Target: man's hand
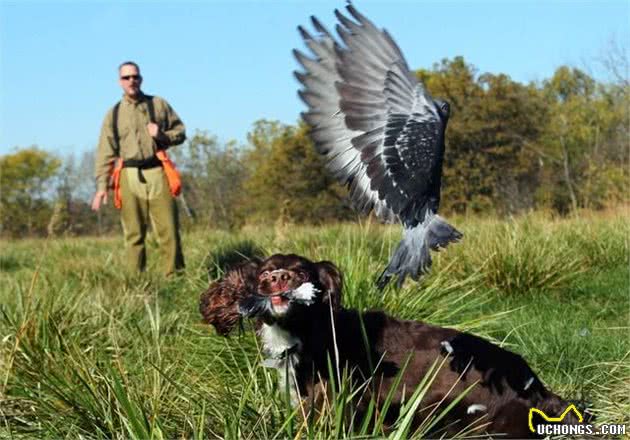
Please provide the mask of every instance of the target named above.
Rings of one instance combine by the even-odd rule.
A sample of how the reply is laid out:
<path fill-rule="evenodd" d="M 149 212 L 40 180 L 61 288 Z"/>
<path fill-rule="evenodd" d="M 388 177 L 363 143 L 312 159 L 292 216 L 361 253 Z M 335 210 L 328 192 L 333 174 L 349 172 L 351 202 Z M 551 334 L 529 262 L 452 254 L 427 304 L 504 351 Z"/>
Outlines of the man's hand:
<path fill-rule="evenodd" d="M 157 139 L 157 138 L 159 135 L 159 127 L 156 123 L 150 122 L 147 124 L 147 128 L 148 132 L 152 138 Z"/>
<path fill-rule="evenodd" d="M 100 208 L 102 204 L 107 204 L 107 197 L 108 199 L 107 191 L 97 191 L 93 199 L 91 207 L 93 211 L 98 211 Z"/>

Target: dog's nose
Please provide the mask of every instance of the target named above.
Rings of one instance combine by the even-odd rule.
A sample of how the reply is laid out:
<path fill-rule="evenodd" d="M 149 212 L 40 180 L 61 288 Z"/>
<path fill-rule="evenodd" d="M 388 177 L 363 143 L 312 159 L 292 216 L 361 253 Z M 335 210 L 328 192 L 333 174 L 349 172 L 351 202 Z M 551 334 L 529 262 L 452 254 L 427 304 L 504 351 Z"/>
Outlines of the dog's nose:
<path fill-rule="evenodd" d="M 292 276 L 291 272 L 283 269 L 279 269 L 273 271 L 270 275 L 270 279 L 272 287 L 284 287 L 291 280 Z"/>

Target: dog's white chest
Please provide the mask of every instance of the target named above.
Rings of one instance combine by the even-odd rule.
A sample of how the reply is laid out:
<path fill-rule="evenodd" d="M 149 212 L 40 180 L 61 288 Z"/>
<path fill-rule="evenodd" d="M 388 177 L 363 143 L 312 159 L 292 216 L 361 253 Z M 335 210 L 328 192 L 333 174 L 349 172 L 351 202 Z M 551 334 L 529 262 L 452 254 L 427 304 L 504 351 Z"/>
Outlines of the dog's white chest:
<path fill-rule="evenodd" d="M 299 339 L 277 325 L 271 325 L 263 324 L 260 334 L 265 352 L 272 358 L 280 358 L 283 354 L 297 345 L 299 347 L 300 343 L 301 343 Z"/>
<path fill-rule="evenodd" d="M 298 405 L 299 397 L 295 375 L 295 366 L 299 360 L 296 350 L 300 348 L 301 342 L 299 339 L 277 325 L 271 325 L 263 324 L 259 334 L 263 343 L 263 349 L 268 357 L 264 363 L 265 366 L 273 368 L 277 370 L 280 387 L 284 390 L 288 386 L 291 401 L 293 405 Z"/>

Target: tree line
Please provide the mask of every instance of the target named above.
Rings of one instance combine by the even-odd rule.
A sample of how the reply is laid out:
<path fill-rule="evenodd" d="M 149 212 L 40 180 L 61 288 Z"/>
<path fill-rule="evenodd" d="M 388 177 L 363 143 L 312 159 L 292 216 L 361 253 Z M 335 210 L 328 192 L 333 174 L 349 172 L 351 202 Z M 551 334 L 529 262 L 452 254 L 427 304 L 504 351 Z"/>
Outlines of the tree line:
<path fill-rule="evenodd" d="M 451 115 L 447 129 L 441 210 L 445 212 L 509 215 L 532 209 L 547 209 L 564 215 L 582 208 L 596 209 L 627 202 L 629 178 L 629 114 L 630 102 L 626 61 L 610 60 L 611 81 L 599 82 L 583 70 L 567 66 L 559 67 L 550 79 L 522 85 L 503 74 L 480 73 L 461 57 L 443 60 L 432 68 L 415 72 L 433 96 L 450 101 Z M 182 174 L 185 189 L 179 200 L 183 224 L 213 228 L 236 228 L 252 223 L 287 221 L 298 223 L 320 223 L 353 219 L 357 215 L 349 204 L 346 190 L 327 173 L 309 138 L 309 127 L 300 122 L 293 125 L 261 119 L 252 126 L 246 146 L 232 141 L 222 144 L 208 131 L 196 131 L 185 144 L 171 149 L 171 154 Z M 118 216 L 113 207 L 95 214 L 88 208 L 93 191 L 93 152 L 86 152 L 80 157 L 60 157 L 32 146 L 0 157 L 0 235 L 7 236 L 74 234 L 102 234 L 118 228 Z"/>

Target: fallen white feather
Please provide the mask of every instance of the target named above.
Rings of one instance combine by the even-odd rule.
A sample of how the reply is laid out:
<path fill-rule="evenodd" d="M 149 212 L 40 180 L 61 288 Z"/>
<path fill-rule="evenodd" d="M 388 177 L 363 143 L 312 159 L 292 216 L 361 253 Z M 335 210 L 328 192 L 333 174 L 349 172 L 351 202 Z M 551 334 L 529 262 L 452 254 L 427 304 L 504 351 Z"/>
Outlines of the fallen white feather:
<path fill-rule="evenodd" d="M 480 404 L 471 404 L 467 409 L 467 414 L 473 414 L 476 412 L 486 411 L 487 409 L 488 408 L 484 405 Z"/>
<path fill-rule="evenodd" d="M 442 341 L 441 344 L 444 349 L 450 354 L 452 354 L 454 351 L 453 347 L 451 345 L 448 341 Z"/>
<path fill-rule="evenodd" d="M 531 377 L 526 383 L 524 387 L 524 391 L 528 390 L 528 388 L 532 385 L 534 381 L 534 377 Z"/>

